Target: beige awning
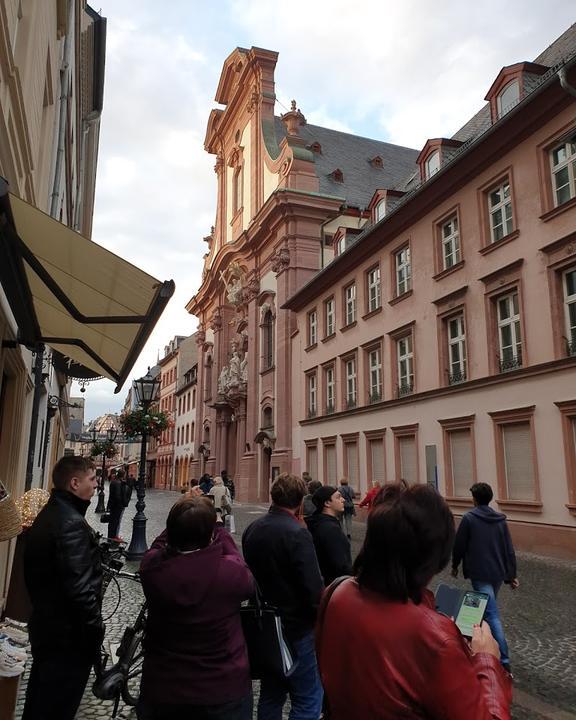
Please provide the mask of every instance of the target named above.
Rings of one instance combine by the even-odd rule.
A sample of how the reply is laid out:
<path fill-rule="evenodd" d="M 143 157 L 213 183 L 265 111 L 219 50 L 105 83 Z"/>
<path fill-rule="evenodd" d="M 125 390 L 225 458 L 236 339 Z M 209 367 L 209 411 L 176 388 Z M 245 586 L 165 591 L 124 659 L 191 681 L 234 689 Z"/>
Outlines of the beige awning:
<path fill-rule="evenodd" d="M 0 279 L 19 327 L 21 342 L 28 344 L 43 342 L 96 373 L 114 380 L 120 389 L 157 321 L 174 291 L 174 281 L 161 282 L 136 267 L 15 196 L 6 192 L 6 183 L 0 180 Z"/>

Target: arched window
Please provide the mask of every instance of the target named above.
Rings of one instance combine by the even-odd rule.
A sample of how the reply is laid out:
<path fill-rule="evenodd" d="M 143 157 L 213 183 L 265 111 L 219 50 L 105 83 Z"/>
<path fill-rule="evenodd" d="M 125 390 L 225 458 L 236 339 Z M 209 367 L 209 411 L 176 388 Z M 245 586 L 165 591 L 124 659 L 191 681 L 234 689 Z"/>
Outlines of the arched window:
<path fill-rule="evenodd" d="M 272 428 L 274 424 L 273 417 L 273 411 L 271 407 L 264 407 L 262 414 L 262 429 L 267 429 Z"/>
<path fill-rule="evenodd" d="M 506 114 L 510 110 L 519 102 L 520 96 L 520 90 L 518 80 L 513 80 L 512 82 L 508 83 L 498 96 L 497 100 L 498 110 L 498 116 L 499 118 Z"/>
<path fill-rule="evenodd" d="M 273 348 L 274 343 L 273 342 L 274 324 L 272 311 L 269 308 L 264 315 L 263 322 L 263 331 L 262 335 L 263 347 L 263 368 L 267 369 L 272 367 L 274 363 Z"/>
<path fill-rule="evenodd" d="M 233 214 L 235 214 L 243 207 L 243 162 L 235 168 L 233 173 L 232 188 Z"/>

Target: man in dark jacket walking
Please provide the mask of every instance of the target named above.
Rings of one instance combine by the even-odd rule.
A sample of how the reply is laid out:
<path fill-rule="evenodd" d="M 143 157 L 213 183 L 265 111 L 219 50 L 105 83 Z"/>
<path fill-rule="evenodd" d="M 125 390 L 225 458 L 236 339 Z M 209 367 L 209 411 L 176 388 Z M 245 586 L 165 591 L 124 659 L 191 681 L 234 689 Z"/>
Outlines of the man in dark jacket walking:
<path fill-rule="evenodd" d="M 318 720 L 321 712 L 323 693 L 317 666 L 314 642 L 314 626 L 323 586 L 311 535 L 299 518 L 303 498 L 308 490 L 302 478 L 282 473 L 273 484 L 270 492 L 272 503 L 268 513 L 255 521 L 245 530 L 242 540 L 244 557 L 262 592 L 265 600 L 279 609 L 287 637 L 292 642 L 297 658 L 297 666 L 288 679 L 271 676 L 262 678 L 257 720 L 276 720 L 281 717 L 282 709 L 289 693 L 292 707 L 290 716 L 292 720 Z"/>
<path fill-rule="evenodd" d="M 110 482 L 108 508 L 110 515 L 110 519 L 108 525 L 108 538 L 119 538 L 121 520 L 124 512 L 125 508 L 129 503 L 131 491 L 125 480 L 124 471 L 118 470 Z"/>
<path fill-rule="evenodd" d="M 101 607 L 102 574 L 96 537 L 84 517 L 97 485 L 93 463 L 87 458 L 66 455 L 55 464 L 52 477 L 54 487 L 49 501 L 38 515 L 28 533 L 24 562 L 25 579 L 33 608 L 29 628 L 33 660 L 27 691 L 23 720 L 73 720 L 82 697 L 93 663 L 97 656 L 104 634 Z"/>
<path fill-rule="evenodd" d="M 320 569 L 326 586 L 341 575 L 352 575 L 352 566 L 350 542 L 343 532 L 340 519 L 344 511 L 345 500 L 337 488 L 323 485 L 312 497 L 316 510 L 306 521 L 312 535 Z"/>
<path fill-rule="evenodd" d="M 475 507 L 462 517 L 456 536 L 452 560 L 452 576 L 457 577 L 458 567 L 462 561 L 464 577 L 470 579 L 474 590 L 486 593 L 490 596 L 485 617 L 500 648 L 502 666 L 510 672 L 511 668 L 507 645 L 497 605 L 497 596 L 503 582 L 510 585 L 514 591 L 519 585 L 517 574 L 515 554 L 505 515 L 490 508 L 489 504 L 493 498 L 491 486 L 486 483 L 476 483 L 470 488 Z"/>

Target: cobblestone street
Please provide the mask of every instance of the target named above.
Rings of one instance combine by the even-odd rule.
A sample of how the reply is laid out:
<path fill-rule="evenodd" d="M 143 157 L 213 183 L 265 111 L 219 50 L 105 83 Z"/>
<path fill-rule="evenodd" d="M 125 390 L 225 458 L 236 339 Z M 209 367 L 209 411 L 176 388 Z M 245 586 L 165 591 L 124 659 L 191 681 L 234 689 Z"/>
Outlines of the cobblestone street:
<path fill-rule="evenodd" d="M 514 720 L 576 720 L 576 619 L 573 608 L 576 568 L 573 564 L 523 555 L 519 555 L 520 589 L 514 593 L 504 586 L 499 603 L 510 649 L 515 679 L 515 702 L 513 716 Z M 142 598 L 140 586 L 128 580 L 121 580 L 122 599 L 117 611 L 106 620 L 108 638 L 113 642 L 119 638 L 124 627 L 135 619 Z M 168 491 L 149 491 L 147 496 L 148 538 L 149 544 L 163 529 L 167 512 L 179 495 Z M 78 717 L 82 719 L 109 717 L 111 713 L 111 703 L 95 700 L 88 686 Z M 235 507 L 236 537 L 239 543 L 243 529 L 266 510 L 265 505 L 244 505 Z M 134 505 L 134 500 L 122 519 L 121 534 L 126 539 L 130 539 Z M 353 535 L 353 556 L 358 552 L 363 538 L 364 524 L 355 521 Z M 112 587 L 107 596 L 105 614 L 115 607 L 118 594 Z M 434 581 L 433 588 L 440 582 L 448 582 L 464 587 L 463 580 L 455 580 L 445 573 Z M 106 527 L 99 524 L 98 517 L 91 513 L 89 518 L 96 529 L 102 531 Z M 135 712 L 123 707 L 120 718 L 135 718 Z M 20 718 L 23 704 L 21 694 L 16 717 Z"/>

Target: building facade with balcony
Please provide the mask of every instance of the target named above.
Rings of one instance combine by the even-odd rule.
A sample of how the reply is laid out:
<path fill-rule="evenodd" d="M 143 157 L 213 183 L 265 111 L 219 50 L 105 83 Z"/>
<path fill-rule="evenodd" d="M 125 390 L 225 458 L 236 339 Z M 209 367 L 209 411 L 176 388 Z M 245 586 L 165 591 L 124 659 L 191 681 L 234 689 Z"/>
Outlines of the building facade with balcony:
<path fill-rule="evenodd" d="M 403 183 L 376 191 L 371 202 L 371 223 L 319 273 L 284 304 L 298 316 L 292 339 L 293 470 L 307 472 L 328 484 L 336 484 L 343 475 L 363 494 L 374 480 L 432 484 L 444 494 L 457 515 L 471 507 L 469 488 L 477 480 L 493 485 L 496 506 L 507 514 L 517 546 L 530 551 L 576 557 L 576 191 L 576 29 L 574 25 L 536 59 L 503 68 L 486 96 L 487 105 L 451 139 L 430 139 L 418 156 L 414 171 Z"/>
<path fill-rule="evenodd" d="M 197 377 L 198 373 L 197 356 L 197 346 L 195 334 L 183 341 L 179 347 L 178 355 L 177 388 L 175 392 L 174 428 L 175 432 L 174 467 L 174 486 L 180 488 L 185 486 L 193 479 L 200 480 L 191 476 L 191 463 L 196 453 L 194 438 L 195 434 L 197 399 Z"/>

